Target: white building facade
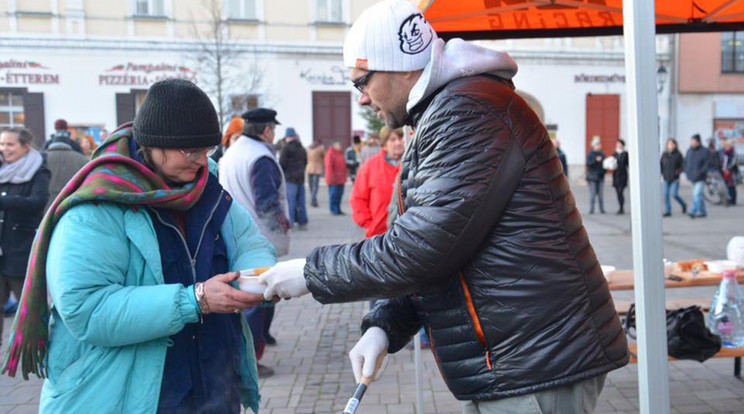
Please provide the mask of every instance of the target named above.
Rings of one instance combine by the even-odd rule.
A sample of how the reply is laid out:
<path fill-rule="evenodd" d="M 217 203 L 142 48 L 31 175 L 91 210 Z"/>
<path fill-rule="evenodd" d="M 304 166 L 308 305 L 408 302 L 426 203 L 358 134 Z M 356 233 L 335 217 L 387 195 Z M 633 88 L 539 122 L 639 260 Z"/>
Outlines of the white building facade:
<path fill-rule="evenodd" d="M 365 132 L 366 125 L 341 57 L 344 36 L 354 19 L 375 0 L 312 0 L 301 2 L 286 0 L 99 0 L 0 0 L 0 126 L 26 125 L 38 135 L 48 137 L 57 118 L 66 119 L 71 126 L 99 141 L 102 130 L 110 132 L 119 124 L 132 120 L 150 84 L 160 79 L 179 77 L 194 81 L 208 92 L 218 107 L 213 78 L 197 50 L 217 35 L 235 57 L 223 89 L 224 122 L 250 108 L 261 106 L 276 109 L 281 123 L 277 137 L 283 137 L 285 127 L 295 128 L 306 146 L 316 139 L 328 142 L 336 137 L 348 143 L 352 134 Z M 579 38 L 482 41 L 483 46 L 509 51 L 520 67 L 515 80 L 518 92 L 529 102 L 565 151 L 570 165 L 583 166 L 589 141 L 599 135 L 606 153 L 612 153 L 616 140 L 625 136 L 625 79 L 621 36 Z M 708 92 L 689 94 L 679 93 L 678 36 L 658 36 L 657 41 L 657 67 L 667 74 L 659 80 L 659 140 L 698 132 L 712 136 L 714 119 L 701 121 L 701 108 L 719 121 L 729 115 L 744 122 L 744 105 L 739 95 L 723 93 L 723 100 Z M 218 35 L 212 29 L 216 20 L 221 26 Z M 215 5 L 216 18 L 206 6 Z M 583 174 L 583 168 L 575 168 L 572 174 Z"/>

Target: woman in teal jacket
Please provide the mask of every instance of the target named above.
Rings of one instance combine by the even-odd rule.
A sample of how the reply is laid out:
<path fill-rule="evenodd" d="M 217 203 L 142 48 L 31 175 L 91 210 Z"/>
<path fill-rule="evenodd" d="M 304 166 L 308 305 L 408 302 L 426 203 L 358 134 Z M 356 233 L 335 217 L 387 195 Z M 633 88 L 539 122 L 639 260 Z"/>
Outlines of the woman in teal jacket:
<path fill-rule="evenodd" d="M 221 138 L 215 110 L 203 92 L 186 81 L 169 80 L 153 84 L 134 123 L 119 128 L 97 152 L 92 162 L 73 178 L 54 203 L 43 222 L 29 262 L 28 279 L 10 340 L 12 344 L 4 369 L 13 375 L 21 360 L 24 377 L 29 371 L 46 376 L 40 402 L 41 413 L 103 412 L 110 413 L 238 413 L 242 405 L 257 412 L 259 399 L 255 358 L 250 332 L 239 311 L 261 305 L 263 297 L 242 292 L 234 287 L 240 269 L 271 266 L 276 262 L 273 247 L 264 239 L 250 217 L 220 186 L 215 175 L 209 172 L 208 152 Z M 47 281 L 53 307 L 47 312 L 45 300 L 39 301 Z M 48 359 L 44 324 L 49 311 Z"/>

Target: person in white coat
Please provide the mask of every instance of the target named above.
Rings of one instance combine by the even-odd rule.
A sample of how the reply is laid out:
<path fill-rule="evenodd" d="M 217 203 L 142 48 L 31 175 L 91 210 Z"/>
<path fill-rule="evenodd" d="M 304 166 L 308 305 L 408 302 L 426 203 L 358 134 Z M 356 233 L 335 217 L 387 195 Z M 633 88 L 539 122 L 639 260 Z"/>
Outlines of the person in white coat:
<path fill-rule="evenodd" d="M 290 240 L 289 233 L 290 226 L 286 192 L 286 184 L 282 169 L 274 153 L 275 126 L 280 123 L 276 120 L 276 111 L 262 108 L 245 112 L 242 116 L 244 121 L 243 136 L 230 146 L 220 161 L 219 171 L 220 183 L 251 215 L 258 226 L 262 235 L 274 246 L 277 258 L 288 253 Z M 268 305 L 244 311 L 252 331 L 257 360 L 261 359 L 265 346 L 275 344 L 275 339 L 268 333 L 274 313 L 274 305 Z M 271 368 L 258 364 L 259 377 L 267 377 L 274 374 Z"/>

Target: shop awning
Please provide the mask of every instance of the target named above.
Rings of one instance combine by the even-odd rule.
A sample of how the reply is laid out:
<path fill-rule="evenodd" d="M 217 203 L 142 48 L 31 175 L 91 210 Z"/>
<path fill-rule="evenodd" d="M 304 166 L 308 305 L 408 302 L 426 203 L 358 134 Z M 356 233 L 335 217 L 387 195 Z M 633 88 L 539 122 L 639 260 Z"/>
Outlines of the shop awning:
<path fill-rule="evenodd" d="M 487 39 L 614 35 L 621 34 L 623 30 L 622 0 L 418 0 L 418 6 L 442 38 L 458 37 L 466 39 Z M 665 33 L 743 30 L 744 26 L 744 1 L 736 0 L 657 0 L 655 8 L 656 33 Z"/>

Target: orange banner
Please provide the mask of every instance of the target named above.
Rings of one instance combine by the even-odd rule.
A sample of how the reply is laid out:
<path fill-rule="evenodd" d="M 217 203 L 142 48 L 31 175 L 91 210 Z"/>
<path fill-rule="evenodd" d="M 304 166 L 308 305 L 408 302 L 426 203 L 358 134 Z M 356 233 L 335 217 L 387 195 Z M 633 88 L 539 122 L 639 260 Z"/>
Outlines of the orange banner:
<path fill-rule="evenodd" d="M 622 32 L 623 17 L 622 12 L 622 0 L 416 0 L 415 4 L 424 11 L 427 19 L 442 37 L 493 38 L 618 34 Z M 744 30 L 744 0 L 656 0 L 657 33 L 703 31 Z"/>

